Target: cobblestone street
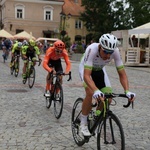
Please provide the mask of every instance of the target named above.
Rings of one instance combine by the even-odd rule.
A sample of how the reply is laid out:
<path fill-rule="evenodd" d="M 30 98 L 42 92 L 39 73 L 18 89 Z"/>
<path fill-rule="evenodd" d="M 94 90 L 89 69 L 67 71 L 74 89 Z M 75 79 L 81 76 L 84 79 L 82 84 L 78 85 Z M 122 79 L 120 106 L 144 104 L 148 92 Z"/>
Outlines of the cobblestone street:
<path fill-rule="evenodd" d="M 75 100 L 79 97 L 84 97 L 84 90 L 80 81 L 78 73 L 78 69 L 79 61 L 72 61 L 72 80 L 68 82 L 68 76 L 63 77 L 64 103 L 64 107 L 63 112 L 61 117 L 58 121 L 54 115 L 53 106 L 49 109 L 46 108 L 45 103 L 45 99 L 43 95 L 45 87 L 45 80 L 47 72 L 43 69 L 42 65 L 38 67 L 36 65 L 36 79 L 34 87 L 31 90 L 28 86 L 26 82 L 25 86 L 22 82 L 22 78 L 21 74 L 23 65 L 21 60 L 20 68 L 20 72 L 17 78 L 16 76 L 10 74 L 9 64 L 10 58 L 4 64 L 0 51 L 0 114 L 1 118 L 0 125 L 0 150 L 97 150 L 97 145 L 96 138 L 92 137 L 89 142 L 85 144 L 81 147 L 78 147 L 75 143 L 72 136 L 71 125 L 71 117 L 72 107 Z M 138 67 L 126 67 L 126 71 L 129 79 L 130 87 L 130 91 L 135 92 L 137 96 L 136 100 L 134 104 L 134 110 L 130 107 L 126 109 L 121 106 L 128 102 L 124 99 L 119 99 L 116 106 L 112 106 L 111 108 L 120 119 L 124 130 L 126 142 L 126 150 L 146 150 L 150 149 L 150 68 Z M 106 67 L 113 89 L 115 93 L 124 93 L 123 89 L 119 82 L 117 73 L 115 68 L 112 64 Z M 65 66 L 63 61 L 64 68 Z"/>

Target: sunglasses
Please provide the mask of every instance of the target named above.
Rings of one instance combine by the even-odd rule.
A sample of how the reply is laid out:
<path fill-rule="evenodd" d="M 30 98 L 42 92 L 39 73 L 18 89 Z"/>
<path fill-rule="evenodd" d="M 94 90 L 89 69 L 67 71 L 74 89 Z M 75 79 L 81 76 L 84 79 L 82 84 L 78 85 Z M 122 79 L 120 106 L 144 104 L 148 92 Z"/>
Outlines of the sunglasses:
<path fill-rule="evenodd" d="M 106 54 L 113 54 L 114 51 L 105 49 L 102 48 L 103 52 Z"/>
<path fill-rule="evenodd" d="M 60 50 L 55 50 L 55 52 L 61 54 L 63 52 Z"/>

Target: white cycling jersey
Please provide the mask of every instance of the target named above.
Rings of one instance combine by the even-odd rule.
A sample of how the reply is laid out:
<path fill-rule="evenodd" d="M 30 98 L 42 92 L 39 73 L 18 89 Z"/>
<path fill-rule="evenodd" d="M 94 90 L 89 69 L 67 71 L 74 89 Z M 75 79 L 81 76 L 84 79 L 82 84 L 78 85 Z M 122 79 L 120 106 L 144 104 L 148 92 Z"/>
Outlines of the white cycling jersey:
<path fill-rule="evenodd" d="M 114 53 L 110 55 L 110 59 L 104 60 L 100 57 L 99 50 L 99 43 L 94 43 L 90 45 L 89 45 L 84 53 L 79 66 L 79 75 L 82 81 L 84 81 L 83 78 L 84 68 L 86 68 L 92 70 L 92 77 L 95 83 L 96 82 L 102 82 L 100 87 L 104 87 L 106 86 L 111 87 L 110 82 L 104 67 L 106 65 L 112 61 L 112 59 L 114 59 L 115 65 L 118 70 L 124 68 L 123 63 L 121 58 L 120 53 L 118 48 L 115 49 Z M 100 79 L 102 81 L 96 81 Z M 100 86 L 100 83 L 99 84 Z"/>

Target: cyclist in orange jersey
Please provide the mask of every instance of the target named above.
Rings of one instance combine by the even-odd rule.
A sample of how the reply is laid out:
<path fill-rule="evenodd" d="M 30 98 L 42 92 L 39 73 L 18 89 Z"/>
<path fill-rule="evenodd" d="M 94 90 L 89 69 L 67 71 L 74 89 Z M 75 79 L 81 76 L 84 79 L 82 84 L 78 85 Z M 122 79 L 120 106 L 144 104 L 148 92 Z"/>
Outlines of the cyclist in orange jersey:
<path fill-rule="evenodd" d="M 53 47 L 49 47 L 49 48 L 46 52 L 44 59 L 43 64 L 44 69 L 48 71 L 48 76 L 47 74 L 46 81 L 46 88 L 44 96 L 46 97 L 50 97 L 50 93 L 51 85 L 50 75 L 49 73 L 51 73 L 55 74 L 57 72 L 63 72 L 63 66 L 62 68 L 61 58 L 64 58 L 66 64 L 66 68 L 65 73 L 67 74 L 69 73 L 71 69 L 71 65 L 67 51 L 65 48 L 65 43 L 60 40 L 56 40 L 58 41 L 54 42 Z M 61 84 L 62 82 L 62 75 L 61 77 Z"/>

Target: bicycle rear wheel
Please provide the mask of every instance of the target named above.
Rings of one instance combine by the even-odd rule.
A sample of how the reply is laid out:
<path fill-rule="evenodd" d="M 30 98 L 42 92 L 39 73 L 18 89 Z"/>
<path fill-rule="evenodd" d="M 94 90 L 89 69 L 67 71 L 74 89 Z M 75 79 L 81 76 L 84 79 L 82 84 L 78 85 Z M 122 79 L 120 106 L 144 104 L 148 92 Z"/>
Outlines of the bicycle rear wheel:
<path fill-rule="evenodd" d="M 79 146 L 81 146 L 85 144 L 85 140 L 83 136 L 80 132 L 79 130 L 80 122 L 80 117 L 82 108 L 82 104 L 83 100 L 82 98 L 78 98 L 75 102 L 73 106 L 72 114 L 71 123 L 72 132 L 75 143 Z"/>
<path fill-rule="evenodd" d="M 119 150 L 125 150 L 125 141 L 123 129 L 121 124 L 117 116 L 111 112 L 109 113 L 108 114 L 107 118 L 103 120 L 100 126 L 100 130 L 98 131 L 97 140 L 97 149 L 100 150 L 108 149 Z"/>
<path fill-rule="evenodd" d="M 54 88 L 54 102 L 53 100 L 54 104 L 54 113 L 56 118 L 59 119 L 61 116 L 63 108 L 63 90 L 62 85 L 58 82 L 57 82 Z"/>
<path fill-rule="evenodd" d="M 29 88 L 32 88 L 34 84 L 35 80 L 35 68 L 32 66 L 30 69 L 29 73 L 28 82 Z"/>

